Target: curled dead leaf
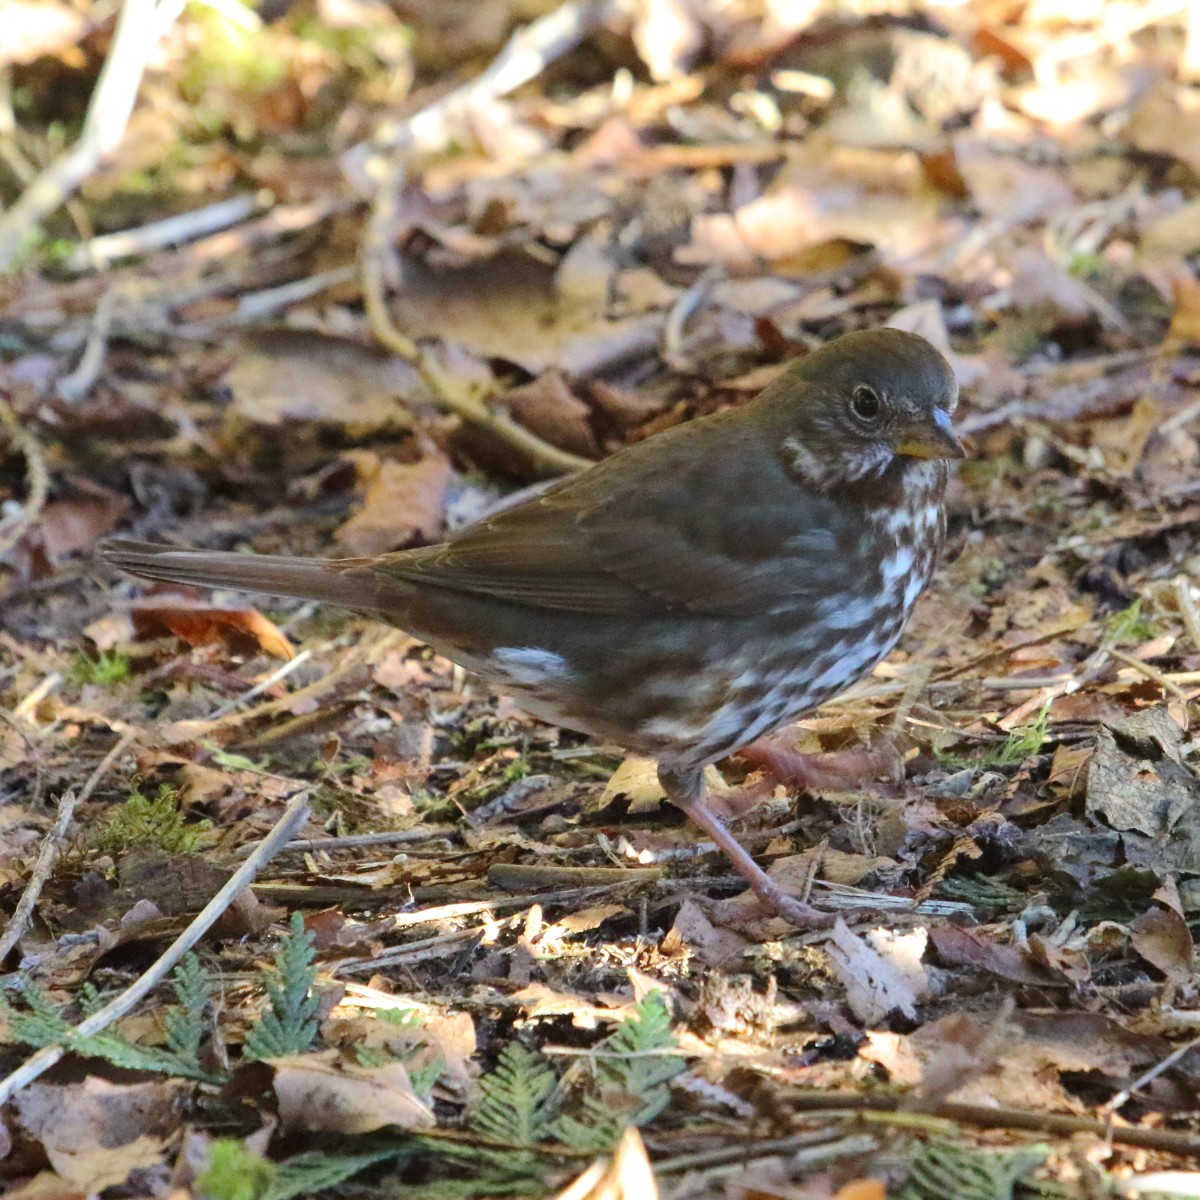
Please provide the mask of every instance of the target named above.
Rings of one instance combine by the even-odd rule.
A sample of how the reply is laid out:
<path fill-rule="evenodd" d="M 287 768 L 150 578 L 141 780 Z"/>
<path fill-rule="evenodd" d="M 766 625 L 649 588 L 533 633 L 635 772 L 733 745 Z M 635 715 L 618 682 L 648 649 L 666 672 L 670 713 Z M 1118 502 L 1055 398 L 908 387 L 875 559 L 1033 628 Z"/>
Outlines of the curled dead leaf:
<path fill-rule="evenodd" d="M 436 1122 L 429 1106 L 415 1094 L 405 1066 L 397 1061 L 378 1067 L 363 1067 L 344 1060 L 336 1050 L 268 1060 L 275 1069 L 274 1087 L 279 1101 L 280 1118 L 285 1128 L 359 1135 L 390 1126 L 411 1129 L 431 1128 Z"/>
<path fill-rule="evenodd" d="M 225 644 L 235 653 L 252 654 L 261 651 L 278 658 L 290 660 L 296 653 L 286 636 L 273 622 L 253 608 L 221 608 L 201 603 L 191 603 L 181 599 L 140 601 L 132 607 L 130 613 L 136 637 L 140 639 L 154 638 L 169 633 L 194 646 Z"/>

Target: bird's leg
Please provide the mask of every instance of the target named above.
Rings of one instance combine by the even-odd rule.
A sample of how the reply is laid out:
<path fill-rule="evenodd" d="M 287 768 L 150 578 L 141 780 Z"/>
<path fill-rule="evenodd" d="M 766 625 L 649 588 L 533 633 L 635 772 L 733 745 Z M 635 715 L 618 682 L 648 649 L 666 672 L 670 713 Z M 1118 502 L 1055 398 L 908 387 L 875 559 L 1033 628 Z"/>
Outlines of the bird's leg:
<path fill-rule="evenodd" d="M 785 893 L 754 860 L 710 806 L 701 770 L 697 769 L 676 772 L 659 767 L 659 779 L 669 799 L 678 807 L 712 840 L 751 889 L 761 904 L 771 912 L 802 928 L 819 928 L 832 925 L 835 917 L 821 912 Z"/>

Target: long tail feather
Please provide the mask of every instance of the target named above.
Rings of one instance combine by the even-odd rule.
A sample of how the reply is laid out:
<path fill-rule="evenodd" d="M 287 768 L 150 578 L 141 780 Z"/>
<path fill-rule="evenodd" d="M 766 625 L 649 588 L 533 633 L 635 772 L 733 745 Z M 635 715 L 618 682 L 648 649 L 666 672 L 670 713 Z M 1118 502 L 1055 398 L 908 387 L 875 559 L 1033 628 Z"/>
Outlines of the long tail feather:
<path fill-rule="evenodd" d="M 360 565 L 356 562 L 180 549 L 165 545 L 117 539 L 104 542 L 99 549 L 104 560 L 131 574 L 148 579 L 210 587 L 225 587 L 330 603 L 352 608 L 372 607 L 371 588 L 364 588 L 347 578 L 345 569 Z"/>

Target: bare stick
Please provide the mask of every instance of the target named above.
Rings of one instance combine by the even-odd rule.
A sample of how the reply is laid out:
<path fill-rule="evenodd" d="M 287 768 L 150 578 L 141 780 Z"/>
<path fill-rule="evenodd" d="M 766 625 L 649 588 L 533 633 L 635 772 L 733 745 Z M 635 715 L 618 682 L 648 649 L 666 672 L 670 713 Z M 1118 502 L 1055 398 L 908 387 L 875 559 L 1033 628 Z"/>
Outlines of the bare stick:
<path fill-rule="evenodd" d="M 118 259 L 135 257 L 172 246 L 177 246 L 220 231 L 237 224 L 264 208 L 262 199 L 256 195 L 242 195 L 134 228 L 95 237 L 79 246 L 67 257 L 66 266 L 71 270 L 79 271 L 104 269 Z"/>
<path fill-rule="evenodd" d="M 27 496 L 24 506 L 7 528 L 0 527 L 0 556 L 6 554 L 21 538 L 38 517 L 44 507 L 48 492 L 48 475 L 40 445 L 32 432 L 21 423 L 6 400 L 0 395 L 0 429 L 7 433 L 12 444 L 24 456 L 26 464 Z"/>
<path fill-rule="evenodd" d="M 447 94 L 405 119 L 381 123 L 370 140 L 351 149 L 342 162 L 351 175 L 371 177 L 368 162 L 381 151 L 413 149 L 423 153 L 440 152 L 452 141 L 473 106 L 508 94 L 540 75 L 548 65 L 581 42 L 594 29 L 600 27 L 615 6 L 608 0 L 572 0 L 517 31 L 487 69 L 479 77 Z"/>
<path fill-rule="evenodd" d="M 38 858 L 24 892 L 0 939 L 0 963 L 5 959 L 29 926 L 38 899 L 59 858 L 73 814 L 78 804 L 87 801 L 116 761 L 133 740 L 133 734 L 127 732 L 120 737 L 91 774 L 80 793 L 68 791 L 60 798 L 58 815 L 53 826 L 42 843 Z"/>
<path fill-rule="evenodd" d="M 56 210 L 122 141 L 148 59 L 156 45 L 182 11 L 184 0 L 125 0 L 118 19 L 111 48 L 92 95 L 81 135 L 69 151 L 45 169 L 26 188 L 20 197 L 0 218 L 0 271 L 5 270 L 22 250 L 31 232 Z"/>
<path fill-rule="evenodd" d="M 590 465 L 588 460 L 559 449 L 530 432 L 502 411 L 491 411 L 473 386 L 444 372 L 429 353 L 395 327 L 386 305 L 385 267 L 392 253 L 392 236 L 396 223 L 396 201 L 409 153 L 436 154 L 450 144 L 475 107 L 509 93 L 538 76 L 550 64 L 602 24 L 613 8 L 612 0 L 572 0 L 517 31 L 483 74 L 404 120 L 381 125 L 370 142 L 355 147 L 342 161 L 349 175 L 368 182 L 375 200 L 363 236 L 362 265 L 364 299 L 371 330 L 380 343 L 415 368 L 439 406 L 490 432 L 530 457 L 535 467 L 548 474 L 568 473 Z M 380 151 L 391 151 L 387 160 L 380 158 Z"/>
<path fill-rule="evenodd" d="M 394 226 L 395 204 L 402 168 L 398 161 L 388 171 L 379 188 L 370 218 L 365 227 L 362 249 L 362 267 L 364 302 L 372 333 L 383 346 L 411 365 L 418 373 L 438 405 L 468 422 L 491 432 L 530 457 L 536 467 L 550 474 L 568 473 L 591 465 L 588 460 L 553 446 L 514 421 L 506 412 L 489 410 L 473 385 L 443 371 L 430 354 L 396 327 L 387 308 L 383 268 L 391 253 L 391 232 Z"/>
<path fill-rule="evenodd" d="M 155 963 L 127 989 L 102 1008 L 75 1027 L 75 1033 L 81 1037 L 93 1035 L 128 1013 L 161 982 L 187 951 L 191 949 L 226 910 L 238 895 L 247 888 L 262 867 L 293 834 L 297 826 L 308 816 L 308 789 L 296 793 L 266 838 Z M 56 1045 L 42 1048 L 0 1083 L 0 1107 L 20 1089 L 38 1077 L 60 1060 L 65 1052 L 64 1047 Z"/>

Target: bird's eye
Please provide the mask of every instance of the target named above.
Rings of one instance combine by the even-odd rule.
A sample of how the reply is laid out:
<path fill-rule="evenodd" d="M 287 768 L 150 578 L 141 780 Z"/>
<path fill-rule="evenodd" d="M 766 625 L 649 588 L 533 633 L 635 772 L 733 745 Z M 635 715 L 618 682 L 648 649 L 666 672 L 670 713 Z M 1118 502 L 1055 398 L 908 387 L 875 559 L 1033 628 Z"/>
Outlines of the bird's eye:
<path fill-rule="evenodd" d="M 879 416 L 881 408 L 880 398 L 873 389 L 865 385 L 859 385 L 854 389 L 851 399 L 851 407 L 855 415 L 861 419 L 869 421 L 873 420 Z"/>

